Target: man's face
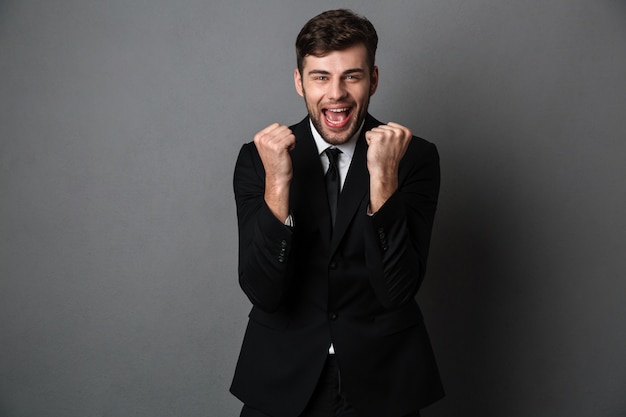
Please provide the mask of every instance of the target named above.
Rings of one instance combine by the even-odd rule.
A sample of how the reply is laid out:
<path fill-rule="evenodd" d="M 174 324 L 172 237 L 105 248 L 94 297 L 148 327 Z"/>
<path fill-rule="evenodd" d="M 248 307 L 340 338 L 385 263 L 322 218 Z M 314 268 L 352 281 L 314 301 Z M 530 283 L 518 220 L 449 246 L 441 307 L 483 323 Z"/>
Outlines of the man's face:
<path fill-rule="evenodd" d="M 378 79 L 378 70 L 375 66 L 371 72 L 367 63 L 367 51 L 364 45 L 359 44 L 344 50 L 331 52 L 325 56 L 319 57 L 308 55 L 304 58 L 302 74 L 297 68 L 294 73 L 294 78 L 296 90 L 305 100 L 308 112 L 313 124 L 326 142 L 335 145 L 346 143 L 357 131 L 366 115 L 370 97 L 376 91 Z"/>

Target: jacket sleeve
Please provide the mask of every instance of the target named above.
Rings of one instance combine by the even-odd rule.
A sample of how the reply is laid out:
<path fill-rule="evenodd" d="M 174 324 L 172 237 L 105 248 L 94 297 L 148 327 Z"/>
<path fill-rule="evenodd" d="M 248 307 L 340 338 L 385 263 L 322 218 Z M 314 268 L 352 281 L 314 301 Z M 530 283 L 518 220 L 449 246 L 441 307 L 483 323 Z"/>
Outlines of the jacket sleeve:
<path fill-rule="evenodd" d="M 371 227 L 365 229 L 366 261 L 371 272 L 370 282 L 381 303 L 387 308 L 395 308 L 413 299 L 417 293 L 425 274 L 431 234 L 438 198 L 440 182 L 439 156 L 435 145 L 414 137 L 400 166 L 398 189 L 371 218 Z"/>
<path fill-rule="evenodd" d="M 239 258 L 238 269 L 240 286 L 252 304 L 269 313 L 278 309 L 288 286 L 290 273 L 290 255 L 292 239 L 292 230 L 277 219 L 266 204 L 264 199 L 265 175 L 262 163 L 254 144 L 250 143 L 241 148 L 236 164 L 233 182 L 237 212 L 239 239 Z"/>

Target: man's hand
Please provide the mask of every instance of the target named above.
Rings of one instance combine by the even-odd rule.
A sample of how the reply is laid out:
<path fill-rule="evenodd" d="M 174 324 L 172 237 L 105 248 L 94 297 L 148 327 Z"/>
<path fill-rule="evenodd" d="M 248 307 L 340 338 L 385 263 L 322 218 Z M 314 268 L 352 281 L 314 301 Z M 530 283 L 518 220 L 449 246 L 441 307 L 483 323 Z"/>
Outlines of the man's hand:
<path fill-rule="evenodd" d="M 365 133 L 365 137 L 368 144 L 367 159 L 367 164 L 370 175 L 370 211 L 373 213 L 377 212 L 387 200 L 398 189 L 398 170 L 400 162 L 405 153 L 410 141 L 412 137 L 412 132 L 407 128 L 396 123 L 391 122 L 386 125 L 380 125 Z"/>
<path fill-rule="evenodd" d="M 274 123 L 257 133 L 254 137 L 254 142 L 262 161 L 266 173 L 265 188 L 265 201 L 272 212 L 277 218 L 283 222 L 287 219 L 289 212 L 289 188 L 292 177 L 292 162 L 289 153 L 295 146 L 295 136 L 287 126 Z"/>

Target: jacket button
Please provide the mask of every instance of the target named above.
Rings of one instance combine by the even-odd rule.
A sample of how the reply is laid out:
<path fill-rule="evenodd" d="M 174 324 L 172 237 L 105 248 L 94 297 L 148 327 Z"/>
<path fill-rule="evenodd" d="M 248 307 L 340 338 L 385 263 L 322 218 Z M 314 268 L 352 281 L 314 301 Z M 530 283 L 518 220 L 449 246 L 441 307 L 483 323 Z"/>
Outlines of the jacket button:
<path fill-rule="evenodd" d="M 334 321 L 337 320 L 337 316 L 338 317 L 336 313 L 330 313 L 329 316 L 330 320 Z"/>
<path fill-rule="evenodd" d="M 329 266 L 330 269 L 333 270 L 337 268 L 337 263 L 335 262 L 331 262 Z"/>

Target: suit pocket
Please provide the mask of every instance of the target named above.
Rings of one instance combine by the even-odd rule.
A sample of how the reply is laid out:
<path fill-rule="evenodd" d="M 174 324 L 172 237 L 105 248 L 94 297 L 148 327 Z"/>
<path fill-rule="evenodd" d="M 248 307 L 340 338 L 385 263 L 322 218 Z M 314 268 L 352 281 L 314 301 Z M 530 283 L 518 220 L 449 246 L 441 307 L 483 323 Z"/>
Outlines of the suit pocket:
<path fill-rule="evenodd" d="M 411 302 L 406 306 L 400 309 L 385 313 L 380 315 L 375 318 L 375 327 L 380 335 L 391 335 L 418 325 L 423 325 L 423 317 L 419 308 L 415 302 Z"/>
<path fill-rule="evenodd" d="M 281 330 L 286 329 L 289 325 L 290 321 L 288 317 L 282 314 L 278 313 L 267 313 L 255 307 L 254 306 L 249 315 L 250 319 L 255 322 L 266 327 L 277 330 Z"/>

